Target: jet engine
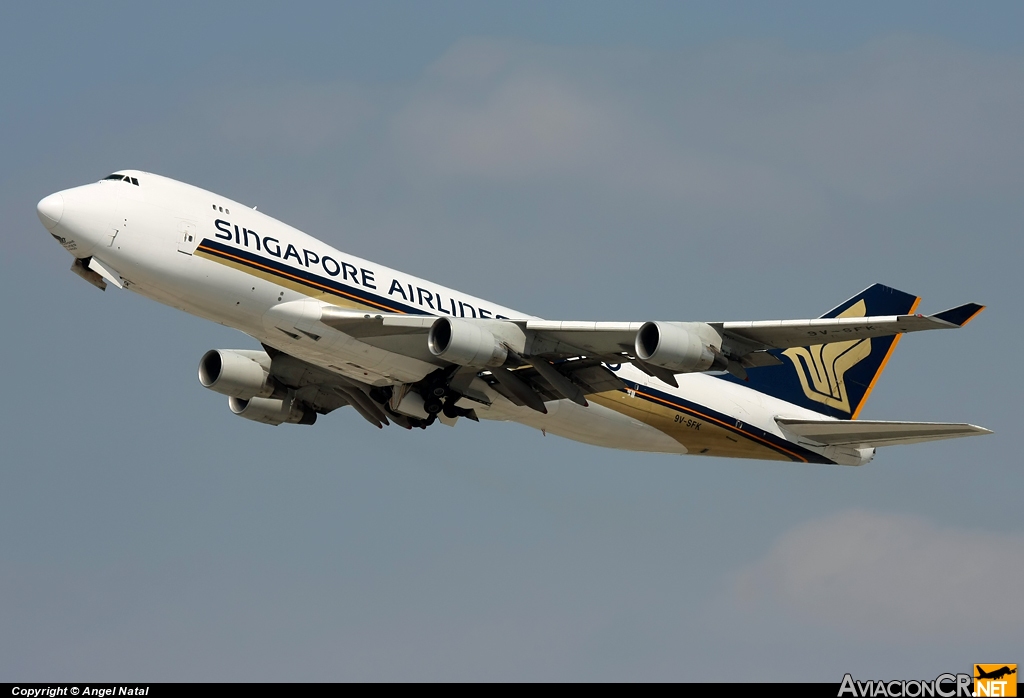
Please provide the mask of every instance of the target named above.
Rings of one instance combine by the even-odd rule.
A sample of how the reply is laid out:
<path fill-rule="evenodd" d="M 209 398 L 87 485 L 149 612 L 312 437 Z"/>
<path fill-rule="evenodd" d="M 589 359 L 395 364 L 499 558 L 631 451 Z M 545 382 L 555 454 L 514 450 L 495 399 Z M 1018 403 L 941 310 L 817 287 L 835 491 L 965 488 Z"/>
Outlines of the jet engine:
<path fill-rule="evenodd" d="M 495 367 L 503 364 L 507 356 L 507 350 L 491 332 L 475 323 L 451 318 L 439 318 L 431 327 L 428 337 L 428 347 L 433 355 L 455 364 L 477 367 Z"/>
<path fill-rule="evenodd" d="M 716 356 L 707 343 L 696 333 L 684 327 L 680 323 L 648 322 L 641 326 L 636 336 L 635 343 L 636 356 L 643 361 L 676 373 L 697 372 L 709 370 L 715 364 Z"/>
<path fill-rule="evenodd" d="M 265 352 L 242 350 L 212 350 L 205 353 L 200 362 L 198 373 L 201 384 L 205 387 L 219 393 L 240 399 L 257 398 L 269 398 L 281 392 L 277 384 L 269 374 L 271 359 Z"/>
<path fill-rule="evenodd" d="M 253 421 L 276 426 L 284 423 L 313 425 L 317 416 L 313 410 L 293 399 L 288 399 L 255 397 L 248 399 L 244 399 L 232 396 L 229 400 L 229 407 L 234 414 Z"/>

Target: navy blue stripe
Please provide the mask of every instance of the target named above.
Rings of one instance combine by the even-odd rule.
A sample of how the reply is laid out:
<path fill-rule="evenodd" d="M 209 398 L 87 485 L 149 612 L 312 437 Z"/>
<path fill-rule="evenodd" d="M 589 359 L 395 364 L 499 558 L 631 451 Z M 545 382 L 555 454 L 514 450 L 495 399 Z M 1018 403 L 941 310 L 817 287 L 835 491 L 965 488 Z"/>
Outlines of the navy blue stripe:
<path fill-rule="evenodd" d="M 820 454 L 736 418 L 709 408 L 705 406 L 665 392 L 627 380 L 624 381 L 630 389 L 637 391 L 637 396 L 659 405 L 667 406 L 700 419 L 710 417 L 721 422 L 721 426 L 758 444 L 772 449 L 798 463 L 803 459 L 810 463 L 835 464 L 832 460 L 826 458 Z M 659 400 L 648 399 L 643 393 L 650 394 Z M 795 453 L 800 457 L 793 457 Z"/>
<path fill-rule="evenodd" d="M 331 293 L 340 297 L 359 301 L 388 312 L 421 315 L 430 315 L 424 309 L 380 295 L 362 287 L 346 284 L 329 277 L 324 277 L 251 252 L 247 250 L 225 245 L 207 238 L 199 245 L 199 250 L 233 262 L 246 264 L 260 271 L 269 272 L 293 282 L 297 281 L 311 287 L 314 291 Z"/>

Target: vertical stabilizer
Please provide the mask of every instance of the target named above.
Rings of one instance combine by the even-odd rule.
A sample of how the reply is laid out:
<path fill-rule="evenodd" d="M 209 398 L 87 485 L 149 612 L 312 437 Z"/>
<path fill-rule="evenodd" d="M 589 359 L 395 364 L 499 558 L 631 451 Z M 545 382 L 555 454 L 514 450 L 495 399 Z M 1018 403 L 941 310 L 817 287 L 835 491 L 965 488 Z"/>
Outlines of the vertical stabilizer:
<path fill-rule="evenodd" d="M 897 335 L 889 337 L 856 339 L 850 341 L 770 351 L 783 363 L 779 365 L 748 369 L 749 381 L 743 382 L 730 375 L 722 375 L 721 379 L 737 382 L 764 393 L 838 419 L 856 419 L 901 337 Z M 919 297 L 876 283 L 820 317 L 825 318 L 904 315 L 912 314 L 920 301 Z"/>

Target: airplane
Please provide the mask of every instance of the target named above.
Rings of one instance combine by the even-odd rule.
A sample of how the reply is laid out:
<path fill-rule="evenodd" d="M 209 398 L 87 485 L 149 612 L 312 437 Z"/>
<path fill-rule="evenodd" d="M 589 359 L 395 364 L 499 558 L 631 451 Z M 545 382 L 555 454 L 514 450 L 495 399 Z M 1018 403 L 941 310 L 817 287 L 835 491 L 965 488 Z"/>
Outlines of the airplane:
<path fill-rule="evenodd" d="M 73 256 L 71 271 L 101 290 L 111 284 L 243 332 L 259 342 L 262 349 L 210 350 L 199 359 L 200 385 L 226 396 L 231 413 L 263 424 L 313 424 L 317 418 L 347 405 L 375 427 L 426 428 L 437 421 L 453 427 L 460 418 L 512 421 L 583 443 L 624 450 L 859 466 L 871 461 L 877 447 L 992 433 L 972 424 L 872 421 L 857 418 L 903 333 L 963 327 L 985 308 L 973 302 L 928 316 L 915 313 L 920 298 L 881 284 L 871 286 L 816 319 L 772 321 L 654 321 L 596 322 L 544 320 L 344 253 L 251 207 L 183 182 L 137 170 L 120 170 L 101 180 L 48 195 L 36 205 L 45 229 Z"/>

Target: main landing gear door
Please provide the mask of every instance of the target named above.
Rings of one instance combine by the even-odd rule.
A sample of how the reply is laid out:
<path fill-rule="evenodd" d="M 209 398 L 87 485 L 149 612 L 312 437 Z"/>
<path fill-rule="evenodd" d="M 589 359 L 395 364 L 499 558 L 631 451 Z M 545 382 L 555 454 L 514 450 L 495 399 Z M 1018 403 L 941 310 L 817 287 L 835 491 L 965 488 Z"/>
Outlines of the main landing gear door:
<path fill-rule="evenodd" d="M 199 243 L 195 223 L 191 221 L 183 220 L 178 220 L 178 251 L 184 254 L 192 255 Z"/>

